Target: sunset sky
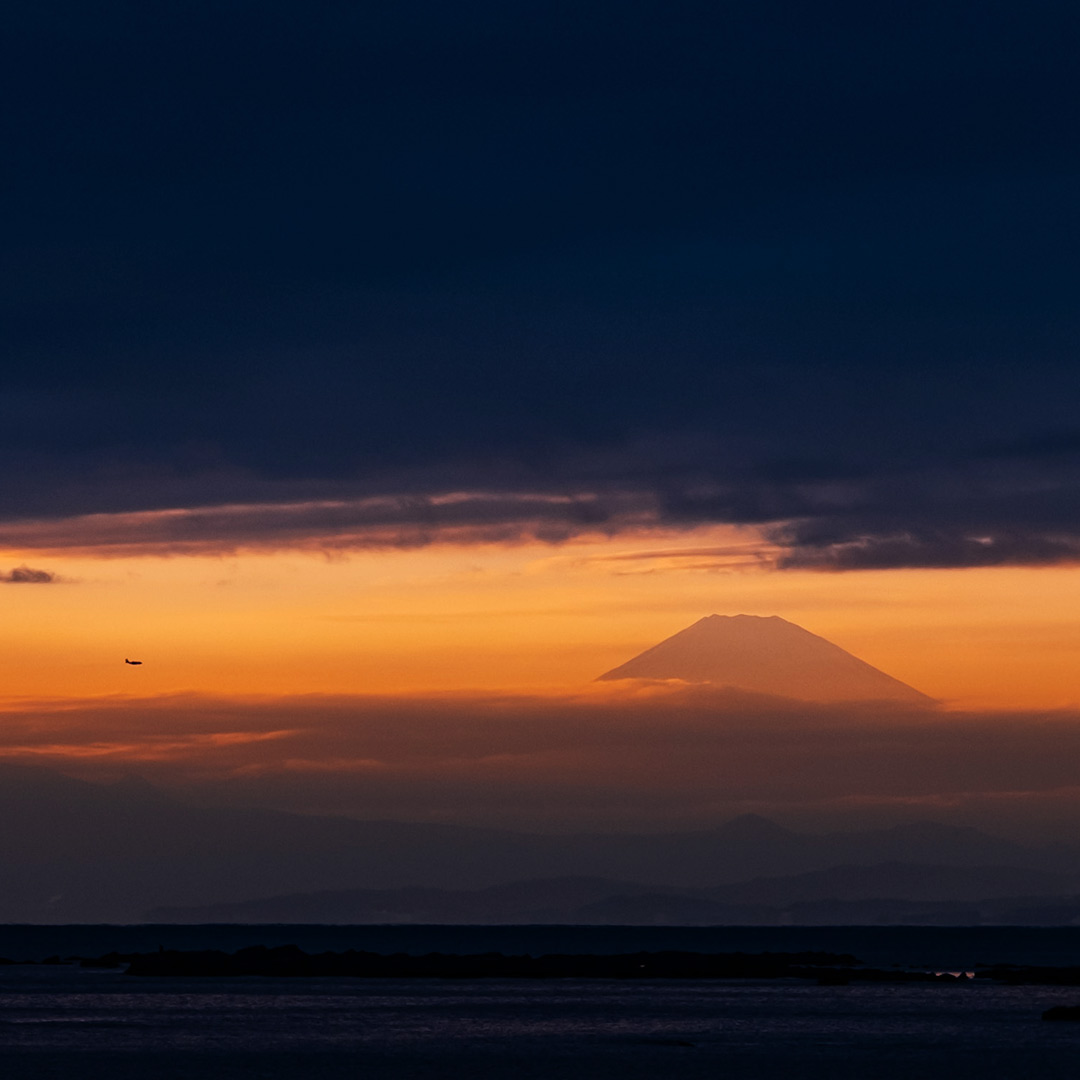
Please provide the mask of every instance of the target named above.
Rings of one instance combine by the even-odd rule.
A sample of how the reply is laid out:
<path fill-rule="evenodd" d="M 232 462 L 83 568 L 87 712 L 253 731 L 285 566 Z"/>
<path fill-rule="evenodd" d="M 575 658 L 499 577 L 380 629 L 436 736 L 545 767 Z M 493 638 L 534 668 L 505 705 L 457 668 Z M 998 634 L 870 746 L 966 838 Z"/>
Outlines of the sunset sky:
<path fill-rule="evenodd" d="M 288 552 L 119 558 L 11 553 L 9 564 L 46 564 L 57 580 L 47 588 L 21 583 L 6 590 L 1 646 L 9 663 L 4 685 L 7 696 L 48 698 L 191 691 L 248 695 L 575 688 L 707 613 L 781 614 L 954 707 L 1059 707 L 1080 704 L 1075 665 L 1080 646 L 1080 575 L 1067 567 L 867 571 L 842 574 L 773 569 L 775 554 L 753 531 L 720 526 L 679 533 L 577 539 L 558 545 L 433 545 L 417 549 L 320 554 Z M 124 656 L 145 661 L 138 671 L 122 665 Z"/>
<path fill-rule="evenodd" d="M 372 698 L 411 700 L 420 711 L 460 700 L 610 704 L 594 677 L 708 613 L 782 615 L 943 702 L 935 724 L 1075 724 L 1080 712 L 1080 382 L 1077 268 L 1080 175 L 1073 4 L 702 2 L 404 0 L 390 5 L 239 0 L 177 5 L 47 0 L 13 11 L 1 45 L 8 222 L 0 248 L 3 378 L 0 388 L 0 698 L 9 718 L 0 756 L 74 770 L 152 771 L 171 759 L 190 783 L 325 767 L 363 787 L 363 770 L 394 756 L 340 749 L 344 721 L 302 755 L 268 759 L 287 702 L 355 701 L 357 732 Z M 1053 772 L 1043 774 L 940 780 L 939 798 L 1038 791 L 1072 801 L 1080 782 Z M 466 818 L 471 778 L 437 805 L 366 794 L 354 812 Z M 876 771 L 827 799 L 887 797 Z M 685 810 L 695 821 L 754 800 L 748 793 Z M 451 752 L 423 783 L 456 769 Z M 629 779 L 611 802 L 636 798 Z"/>

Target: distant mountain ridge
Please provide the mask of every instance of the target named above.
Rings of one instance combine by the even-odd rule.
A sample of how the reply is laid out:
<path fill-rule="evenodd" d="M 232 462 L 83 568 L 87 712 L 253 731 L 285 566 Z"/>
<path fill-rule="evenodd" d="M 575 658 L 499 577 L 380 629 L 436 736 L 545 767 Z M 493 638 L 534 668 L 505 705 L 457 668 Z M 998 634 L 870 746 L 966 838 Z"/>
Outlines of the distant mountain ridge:
<path fill-rule="evenodd" d="M 898 882 L 901 874 L 887 864 L 945 868 L 955 876 L 968 867 L 992 884 L 985 895 L 1030 896 L 1047 889 L 1062 896 L 1080 871 L 1080 851 L 1064 844 L 1032 849 L 972 829 L 927 822 L 857 832 L 801 833 L 749 814 L 712 829 L 651 835 L 589 833 L 542 835 L 455 826 L 308 816 L 268 810 L 192 806 L 146 784 L 95 785 L 40 768 L 0 765 L 0 923 L 130 923 L 161 907 L 202 908 L 305 893 L 488 890 L 489 909 L 520 910 L 527 902 L 533 911 L 577 911 L 575 918 L 607 920 L 619 904 L 626 919 L 634 909 L 644 918 L 652 903 L 656 917 L 733 920 L 740 909 L 766 910 L 774 921 L 777 910 L 762 902 L 817 902 L 813 897 L 870 897 L 876 882 Z M 571 895 L 542 900 L 533 882 L 538 880 L 616 882 L 619 889 L 590 885 Z M 941 892 L 947 880 L 934 870 L 924 891 L 900 890 L 921 904 L 921 897 L 973 896 L 980 890 Z M 844 867 L 856 867 L 845 884 L 834 876 Z M 783 877 L 803 891 L 784 893 Z M 827 872 L 819 883 L 797 876 Z M 1008 875 L 1016 876 L 1015 892 L 1008 887 Z M 1060 874 L 1066 882 L 1039 876 Z"/>
<path fill-rule="evenodd" d="M 629 679 L 671 679 L 720 685 L 811 701 L 896 701 L 923 706 L 934 704 L 933 699 L 863 661 L 838 646 L 778 616 L 712 615 L 705 617 L 599 677 L 598 681 Z"/>
<path fill-rule="evenodd" d="M 515 882 L 478 890 L 411 888 L 388 890 L 351 890 L 291 894 L 236 903 L 191 907 L 159 907 L 144 914 L 147 923 L 228 924 L 436 924 L 463 925 L 586 924 L 777 925 L 815 921 L 931 920 L 952 917 L 971 923 L 1025 917 L 1037 923 L 1053 910 L 1080 915 L 1080 877 L 1005 867 L 957 867 L 892 863 L 873 866 L 844 866 L 783 878 L 762 878 L 740 884 L 706 889 L 688 889 L 583 877 Z"/>

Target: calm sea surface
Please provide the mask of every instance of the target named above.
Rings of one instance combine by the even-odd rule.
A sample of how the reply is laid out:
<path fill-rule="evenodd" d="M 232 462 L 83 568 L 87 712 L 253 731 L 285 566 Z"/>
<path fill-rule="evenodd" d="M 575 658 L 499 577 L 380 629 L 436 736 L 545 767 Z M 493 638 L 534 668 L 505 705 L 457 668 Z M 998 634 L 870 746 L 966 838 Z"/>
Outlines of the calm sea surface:
<path fill-rule="evenodd" d="M 0 974 L 0 1063 L 5 1077 L 22 1078 L 272 1078 L 605 1078 L 686 1077 L 1049 1078 L 1074 1079 L 1080 1069 L 1080 1024 L 1042 1022 L 1039 1013 L 1052 1004 L 1078 1002 L 1078 991 L 983 986 L 829 987 L 771 983 L 459 982 L 338 980 L 139 980 L 114 973 L 63 968 L 25 968 Z"/>
<path fill-rule="evenodd" d="M 981 984 L 823 987 L 795 982 L 466 981 L 325 979 L 139 979 L 113 971 L 45 966 L 0 968 L 0 1076 L 7 1078 L 214 1080 L 221 1078 L 417 1078 L 421 1080 L 500 1077 L 635 1080 L 639 1078 L 930 1078 L 1070 1078 L 1080 1075 L 1080 1024 L 1043 1022 L 1039 1014 L 1053 1004 L 1080 1004 L 1080 988 L 1012 988 Z M 622 928 L 616 939 L 623 948 L 657 947 L 630 928 Z M 915 952 L 933 951 L 936 938 L 916 942 Z M 1019 930 L 1014 952 L 1033 941 Z M 1034 943 L 1043 951 L 1052 939 L 1045 934 Z M 712 947 L 704 930 L 695 946 Z M 77 928 L 46 928 L 71 934 Z"/>

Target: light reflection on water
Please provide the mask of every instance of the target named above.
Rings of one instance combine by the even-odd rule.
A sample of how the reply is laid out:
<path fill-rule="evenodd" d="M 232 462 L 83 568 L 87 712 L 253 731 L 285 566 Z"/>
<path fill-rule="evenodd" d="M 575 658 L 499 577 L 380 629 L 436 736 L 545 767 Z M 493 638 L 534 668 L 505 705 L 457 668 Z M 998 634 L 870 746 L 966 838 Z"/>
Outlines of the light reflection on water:
<path fill-rule="evenodd" d="M 247 1077 L 485 1078 L 507 1076 L 635 1080 L 639 1077 L 921 1077 L 1075 1077 L 1080 1060 L 1080 1024 L 1043 1023 L 1039 1015 L 1053 1004 L 1080 1004 L 1080 990 L 967 984 L 825 987 L 800 983 L 694 982 L 350 980 L 342 979 L 136 979 L 108 971 L 25 967 L 0 971 L 0 1053 L 5 1076 L 95 1080 L 99 1077 L 216 1078 Z"/>

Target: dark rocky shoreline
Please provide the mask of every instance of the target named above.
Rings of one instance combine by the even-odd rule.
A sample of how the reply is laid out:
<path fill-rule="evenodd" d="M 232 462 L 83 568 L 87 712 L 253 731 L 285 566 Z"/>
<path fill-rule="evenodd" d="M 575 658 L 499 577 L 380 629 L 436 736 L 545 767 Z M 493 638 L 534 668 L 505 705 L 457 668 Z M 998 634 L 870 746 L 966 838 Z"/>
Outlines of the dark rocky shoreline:
<path fill-rule="evenodd" d="M 310 954 L 292 945 L 275 948 L 253 947 L 230 953 L 215 950 L 197 951 L 166 950 L 130 955 L 111 954 L 82 962 L 84 966 L 117 967 L 127 963 L 127 974 L 137 976 L 235 976 L 405 978 L 507 978 L 530 979 L 561 978 L 610 979 L 804 979 L 832 985 L 860 982 L 951 982 L 964 980 L 967 976 L 937 972 L 866 968 L 852 955 L 821 952 L 779 953 L 703 953 L 680 951 L 592 954 L 505 955 L 497 952 L 468 955 L 434 953 L 418 956 L 401 953 L 388 955 L 353 950 Z"/>
<path fill-rule="evenodd" d="M 864 966 L 853 954 L 824 952 L 709 953 L 685 951 L 640 952 L 616 954 L 579 954 L 509 955 L 499 952 L 464 954 L 434 952 L 423 955 L 378 953 L 354 950 L 309 953 L 295 945 L 272 947 L 257 945 L 233 951 L 159 949 L 153 952 L 123 953 L 113 951 L 97 957 L 52 956 L 41 962 L 46 965 L 74 964 L 89 969 L 125 969 L 125 974 L 140 977 L 313 977 L 479 979 L 749 979 L 753 980 L 798 979 L 834 986 L 858 983 L 969 983 L 974 980 L 1014 986 L 1080 986 L 1080 966 L 984 964 L 969 972 L 940 971 L 894 966 L 887 968 Z M 0 957 L 0 966 L 18 962 Z"/>

